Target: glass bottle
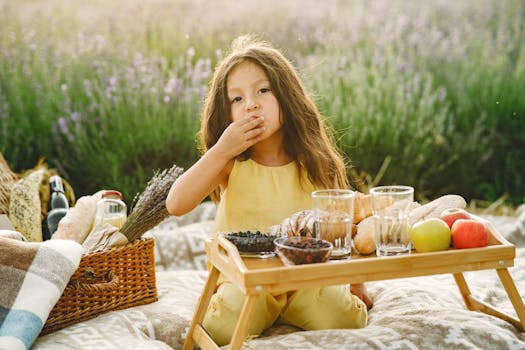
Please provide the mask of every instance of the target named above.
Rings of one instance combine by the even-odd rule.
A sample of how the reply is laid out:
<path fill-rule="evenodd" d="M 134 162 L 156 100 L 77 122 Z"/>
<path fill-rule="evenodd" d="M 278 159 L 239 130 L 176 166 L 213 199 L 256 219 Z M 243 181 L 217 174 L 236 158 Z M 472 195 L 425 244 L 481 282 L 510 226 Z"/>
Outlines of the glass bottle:
<path fill-rule="evenodd" d="M 47 216 L 47 224 L 49 237 L 45 238 L 50 238 L 54 234 L 58 227 L 60 221 L 67 213 L 69 209 L 69 204 L 67 198 L 65 194 L 63 183 L 61 177 L 56 175 L 50 177 L 49 181 L 50 183 L 51 196 L 50 203 L 50 209 Z"/>
<path fill-rule="evenodd" d="M 123 196 L 119 191 L 111 190 L 107 190 L 102 193 L 102 197 L 97 204 L 95 219 L 95 225 L 107 223 L 112 225 L 120 229 L 123 225 L 126 220 L 127 216 L 127 209 L 126 205 L 123 201 Z"/>

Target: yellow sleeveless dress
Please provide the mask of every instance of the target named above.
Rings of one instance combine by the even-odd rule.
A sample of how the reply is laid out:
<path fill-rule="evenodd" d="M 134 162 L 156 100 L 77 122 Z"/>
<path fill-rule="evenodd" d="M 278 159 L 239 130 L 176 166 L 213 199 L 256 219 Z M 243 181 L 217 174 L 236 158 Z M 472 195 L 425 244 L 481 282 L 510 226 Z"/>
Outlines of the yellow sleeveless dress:
<path fill-rule="evenodd" d="M 235 161 L 229 179 L 227 187 L 221 196 L 216 215 L 216 232 L 231 232 L 251 230 L 259 230 L 263 233 L 270 226 L 281 223 L 282 220 L 296 212 L 312 208 L 311 192 L 316 189 L 308 179 L 305 169 L 301 168 L 301 178 L 299 178 L 299 171 L 295 161 L 282 166 L 271 167 L 261 165 L 250 159 L 245 161 Z"/>
<path fill-rule="evenodd" d="M 250 159 L 245 161 L 235 161 L 225 190 L 222 194 L 216 216 L 216 232 L 234 232 L 250 230 L 259 230 L 263 232 L 269 227 L 279 223 L 285 218 L 296 212 L 311 208 L 311 193 L 315 188 L 308 179 L 304 167 L 299 170 L 295 162 L 282 166 L 270 167 L 261 165 Z M 343 328 L 363 328 L 367 322 L 367 307 L 358 297 L 350 293 L 348 286 L 339 285 L 319 288 L 307 288 L 280 294 L 261 293 L 255 307 L 255 315 L 250 321 L 248 331 L 249 335 L 259 335 L 277 320 L 308 330 Z M 202 325 L 218 345 L 224 345 L 230 342 L 246 296 L 229 281 L 220 276 L 217 291 L 212 297 Z M 302 171 L 301 181 L 298 175 Z"/>

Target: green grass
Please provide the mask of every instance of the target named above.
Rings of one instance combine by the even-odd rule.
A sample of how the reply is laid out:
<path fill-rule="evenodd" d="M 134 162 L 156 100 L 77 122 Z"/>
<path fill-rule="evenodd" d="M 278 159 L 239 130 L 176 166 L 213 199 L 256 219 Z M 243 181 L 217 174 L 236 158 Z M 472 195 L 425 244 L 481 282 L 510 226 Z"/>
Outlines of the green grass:
<path fill-rule="evenodd" d="M 378 184 L 401 183 L 415 186 L 418 199 L 432 198 L 444 193 L 458 193 L 470 200 L 492 201 L 504 197 L 509 204 L 522 203 L 525 197 L 525 93 L 525 67 L 523 47 L 525 36 L 525 4 L 518 0 L 483 0 L 411 2 L 403 1 L 286 1 L 268 0 L 207 2 L 203 0 L 109 1 L 45 1 L 15 2 L 0 0 L 0 150 L 16 172 L 32 168 L 41 156 L 67 178 L 79 196 L 107 187 L 121 190 L 129 204 L 155 171 L 175 164 L 187 168 L 198 158 L 195 142 L 201 108 L 213 67 L 235 36 L 255 32 L 281 48 L 298 69 L 335 132 L 339 145 L 350 161 L 353 185 L 362 188 Z"/>

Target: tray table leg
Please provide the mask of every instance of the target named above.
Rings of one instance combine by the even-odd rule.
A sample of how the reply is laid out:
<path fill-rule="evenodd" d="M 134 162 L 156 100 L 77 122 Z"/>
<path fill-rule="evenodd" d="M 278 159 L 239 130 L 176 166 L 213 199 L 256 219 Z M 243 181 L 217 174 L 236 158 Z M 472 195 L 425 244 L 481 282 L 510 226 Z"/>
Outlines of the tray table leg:
<path fill-rule="evenodd" d="M 247 295 L 237 324 L 233 334 L 232 339 L 230 345 L 230 350 L 237 350 L 241 348 L 243 341 L 246 336 L 250 319 L 254 310 L 257 299 L 257 295 Z"/>
<path fill-rule="evenodd" d="M 525 308 L 523 300 L 518 292 L 514 282 L 511 276 L 506 268 L 502 269 L 498 269 L 496 270 L 501 281 L 513 306 L 520 321 L 518 327 L 521 331 L 525 331 Z"/>
<path fill-rule="evenodd" d="M 468 310 L 482 312 L 492 316 L 497 317 L 512 324 L 522 331 L 525 331 L 525 307 L 512 279 L 507 269 L 496 269 L 498 275 L 517 314 L 519 319 L 502 312 L 490 305 L 476 298 L 472 295 L 464 277 L 462 273 L 457 273 L 453 274 L 466 306 Z"/>
<path fill-rule="evenodd" d="M 453 276 L 462 296 L 464 301 L 467 308 L 467 309 L 472 311 L 476 310 L 475 308 L 470 301 L 470 299 L 471 293 L 467 283 L 462 273 L 454 273 Z"/>
<path fill-rule="evenodd" d="M 218 278 L 220 273 L 218 269 L 214 266 L 212 266 L 206 283 L 202 293 L 190 327 L 186 337 L 186 340 L 183 346 L 183 350 L 192 350 L 194 343 L 194 336 L 196 327 L 201 325 L 203 320 L 212 296 L 214 292 Z"/>

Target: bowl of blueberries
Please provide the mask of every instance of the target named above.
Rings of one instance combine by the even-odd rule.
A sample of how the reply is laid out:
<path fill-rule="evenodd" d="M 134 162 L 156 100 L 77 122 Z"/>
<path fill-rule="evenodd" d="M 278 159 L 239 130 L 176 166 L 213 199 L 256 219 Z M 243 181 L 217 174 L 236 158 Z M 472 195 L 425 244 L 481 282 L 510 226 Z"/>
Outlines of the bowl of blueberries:
<path fill-rule="evenodd" d="M 226 234 L 224 234 L 225 238 L 235 245 L 242 257 L 267 258 L 275 256 L 275 249 L 274 240 L 277 236 L 263 233 L 260 231 L 241 231 L 237 232 L 233 232 Z"/>

